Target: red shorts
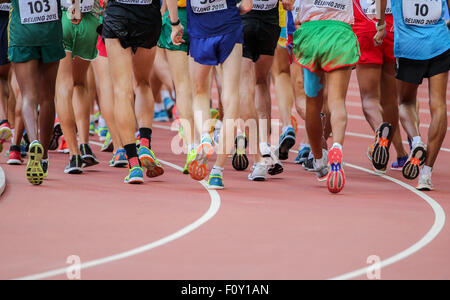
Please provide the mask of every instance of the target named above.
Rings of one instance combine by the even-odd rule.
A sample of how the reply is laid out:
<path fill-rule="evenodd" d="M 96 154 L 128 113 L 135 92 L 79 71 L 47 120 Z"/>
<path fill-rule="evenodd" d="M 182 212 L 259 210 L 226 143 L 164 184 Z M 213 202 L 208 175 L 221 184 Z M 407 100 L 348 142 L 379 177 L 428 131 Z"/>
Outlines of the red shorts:
<path fill-rule="evenodd" d="M 99 55 L 103 57 L 107 57 L 107 54 L 106 47 L 101 37 L 102 36 L 99 36 L 97 44 L 97 49 L 99 53 Z"/>
<path fill-rule="evenodd" d="M 378 64 L 380 65 L 384 63 L 395 63 L 394 50 L 394 33 L 388 31 L 386 36 L 381 46 L 376 47 L 373 38 L 376 33 L 372 32 L 358 33 L 357 35 L 360 47 L 361 53 L 360 59 L 358 64 Z"/>

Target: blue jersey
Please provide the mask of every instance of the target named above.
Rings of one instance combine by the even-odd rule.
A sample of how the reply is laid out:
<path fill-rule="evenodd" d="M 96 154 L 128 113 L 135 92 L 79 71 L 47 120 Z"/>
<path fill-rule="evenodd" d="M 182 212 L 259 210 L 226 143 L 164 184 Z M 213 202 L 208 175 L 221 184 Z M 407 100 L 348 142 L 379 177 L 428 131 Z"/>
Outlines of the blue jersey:
<path fill-rule="evenodd" d="M 445 52 L 450 49 L 450 31 L 447 27 L 444 18 L 447 4 L 446 0 L 391 0 L 393 17 L 394 17 L 395 34 L 394 49 L 395 57 L 399 57 L 417 60 L 427 60 L 435 57 Z"/>
<path fill-rule="evenodd" d="M 237 6 L 236 0 L 188 0 L 187 4 L 188 28 L 188 32 L 191 37 L 198 38 L 205 38 L 223 35 L 239 30 L 242 25 L 240 15 Z"/>

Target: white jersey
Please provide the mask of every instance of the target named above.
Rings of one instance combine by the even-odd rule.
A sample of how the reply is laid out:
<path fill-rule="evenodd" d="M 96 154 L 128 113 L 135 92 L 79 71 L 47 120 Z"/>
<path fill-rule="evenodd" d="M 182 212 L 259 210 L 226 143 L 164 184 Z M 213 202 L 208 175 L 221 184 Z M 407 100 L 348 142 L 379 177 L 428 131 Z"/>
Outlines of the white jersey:
<path fill-rule="evenodd" d="M 310 21 L 327 20 L 331 20 L 340 21 L 351 25 L 354 23 L 353 6 L 352 0 L 300 0 L 299 3 L 299 11 L 297 17 L 301 24 Z"/>

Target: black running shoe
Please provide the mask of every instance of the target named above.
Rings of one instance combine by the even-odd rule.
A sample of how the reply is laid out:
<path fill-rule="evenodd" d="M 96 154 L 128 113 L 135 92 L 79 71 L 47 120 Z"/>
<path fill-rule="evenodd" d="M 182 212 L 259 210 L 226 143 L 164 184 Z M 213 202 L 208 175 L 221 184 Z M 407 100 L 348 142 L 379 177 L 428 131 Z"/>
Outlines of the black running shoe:
<path fill-rule="evenodd" d="M 247 169 L 249 165 L 249 163 L 248 159 L 246 155 L 247 141 L 246 137 L 242 135 L 240 135 L 236 137 L 235 142 L 235 153 L 233 154 L 232 163 L 233 168 L 238 171 L 243 171 Z"/>
<path fill-rule="evenodd" d="M 289 152 L 291 148 L 295 145 L 296 141 L 296 136 L 294 128 L 290 127 L 289 127 L 284 134 L 281 135 L 279 145 L 277 150 L 276 151 L 280 160 L 287 160 L 288 158 Z"/>
<path fill-rule="evenodd" d="M 82 160 L 85 165 L 85 167 L 88 167 L 93 166 L 99 164 L 99 162 L 96 157 L 93 153 L 91 148 L 90 148 L 89 144 L 83 144 L 81 145 L 80 146 L 81 156 Z"/>
<path fill-rule="evenodd" d="M 75 155 L 71 156 L 69 163 L 66 167 L 64 171 L 64 173 L 69 174 L 79 174 L 83 173 L 83 168 L 82 170 L 83 165 L 83 161 L 80 155 Z"/>
<path fill-rule="evenodd" d="M 313 172 L 315 168 L 314 167 L 314 157 L 310 157 L 312 158 L 309 158 L 304 162 L 303 167 L 304 167 L 306 171 Z"/>
<path fill-rule="evenodd" d="M 58 148 L 59 144 L 59 140 L 63 133 L 59 122 L 54 125 L 54 127 L 50 143 L 49 150 L 55 150 Z"/>
<path fill-rule="evenodd" d="M 376 134 L 376 140 L 373 151 L 372 156 L 372 164 L 376 170 L 385 171 L 389 161 L 389 149 L 393 134 L 393 129 L 390 123 L 386 123 L 381 124 L 379 128 L 377 129 Z"/>

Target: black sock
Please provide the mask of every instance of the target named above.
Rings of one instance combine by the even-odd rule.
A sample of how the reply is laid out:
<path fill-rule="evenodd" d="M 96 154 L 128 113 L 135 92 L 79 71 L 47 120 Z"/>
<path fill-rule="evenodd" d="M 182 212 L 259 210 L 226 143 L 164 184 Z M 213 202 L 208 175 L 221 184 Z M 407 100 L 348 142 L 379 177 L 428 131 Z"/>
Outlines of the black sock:
<path fill-rule="evenodd" d="M 142 142 L 144 142 L 144 144 L 143 145 L 151 149 L 151 141 L 152 129 L 148 128 L 140 128 L 139 130 L 141 142 L 142 145 Z M 146 145 L 146 141 L 148 140 L 148 145 Z M 141 139 L 147 139 L 143 141 L 141 141 L 143 140 Z"/>
<path fill-rule="evenodd" d="M 138 165 L 140 166 L 140 162 L 138 158 L 137 149 L 136 144 L 132 143 L 132 144 L 125 145 L 124 148 L 126 152 L 127 156 L 127 158 L 130 164 L 130 168 L 131 168 Z"/>
<path fill-rule="evenodd" d="M 15 145 L 11 145 L 10 147 L 10 151 L 15 151 L 20 152 L 21 150 L 20 151 L 20 146 Z"/>
<path fill-rule="evenodd" d="M 4 124 L 4 123 L 8 123 L 8 120 L 6 119 L 1 121 L 0 122 L 0 126 Z"/>

